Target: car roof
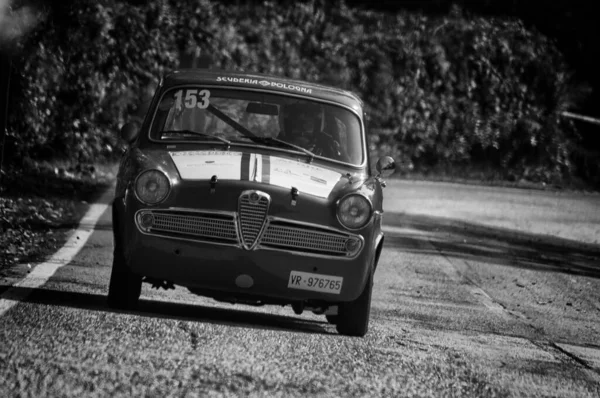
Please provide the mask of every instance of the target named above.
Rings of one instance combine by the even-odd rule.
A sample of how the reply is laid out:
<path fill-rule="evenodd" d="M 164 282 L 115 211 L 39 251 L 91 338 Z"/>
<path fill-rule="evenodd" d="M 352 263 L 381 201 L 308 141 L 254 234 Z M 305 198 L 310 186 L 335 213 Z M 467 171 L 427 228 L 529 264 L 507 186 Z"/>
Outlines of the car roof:
<path fill-rule="evenodd" d="M 363 101 L 355 94 L 349 91 L 330 86 L 277 76 L 259 73 L 250 73 L 227 71 L 212 69 L 179 69 L 166 74 L 163 79 L 164 88 L 182 84 L 216 84 L 224 86 L 243 87 L 258 89 L 266 89 L 283 93 L 300 95 L 316 99 L 329 101 L 348 106 L 360 112 L 362 111 Z"/>

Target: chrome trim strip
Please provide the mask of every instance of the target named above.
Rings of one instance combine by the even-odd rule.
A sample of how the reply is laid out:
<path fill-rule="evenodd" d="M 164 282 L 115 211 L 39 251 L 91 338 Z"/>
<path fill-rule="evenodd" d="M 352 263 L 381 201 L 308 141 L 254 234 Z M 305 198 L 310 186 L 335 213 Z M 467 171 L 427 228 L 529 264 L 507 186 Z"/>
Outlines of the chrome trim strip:
<path fill-rule="evenodd" d="M 341 256 L 304 252 L 300 250 L 296 251 L 288 249 L 283 249 L 259 245 L 256 249 L 264 250 L 281 252 L 299 256 L 315 258 L 331 259 L 343 261 L 348 261 L 356 259 L 362 251 L 364 247 L 364 243 L 355 256 Z"/>
<path fill-rule="evenodd" d="M 271 198 L 269 194 L 262 191 L 256 190 L 246 190 L 241 193 L 238 198 L 237 229 L 239 230 L 238 237 L 239 235 L 239 240 L 243 248 L 247 250 L 255 250 L 266 228 L 271 201 Z M 265 211 L 264 216 L 261 227 L 251 245 L 247 245 L 244 238 L 242 228 L 242 221 L 240 213 L 241 213 L 242 198 L 247 196 L 249 201 L 251 202 L 253 201 L 249 198 L 254 194 L 258 195 L 259 198 L 256 203 L 260 202 L 261 197 L 267 199 L 267 205 Z"/>
<path fill-rule="evenodd" d="M 220 215 L 233 217 L 238 213 L 230 211 L 212 210 L 205 210 L 186 208 L 172 207 L 164 209 L 143 209 L 141 210 L 158 211 L 167 211 L 180 212 L 193 213 L 215 215 Z"/>
<path fill-rule="evenodd" d="M 234 216 L 235 229 L 237 241 L 237 247 L 242 248 L 243 248 L 243 241 L 242 237 L 240 233 L 240 227 L 239 229 L 240 222 L 238 213 L 235 213 Z"/>

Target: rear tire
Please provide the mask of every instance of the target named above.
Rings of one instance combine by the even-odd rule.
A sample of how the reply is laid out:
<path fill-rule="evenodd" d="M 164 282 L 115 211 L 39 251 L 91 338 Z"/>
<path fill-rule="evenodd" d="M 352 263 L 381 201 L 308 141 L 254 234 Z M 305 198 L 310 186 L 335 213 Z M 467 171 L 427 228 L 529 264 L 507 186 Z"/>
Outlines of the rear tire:
<path fill-rule="evenodd" d="M 113 265 L 109 285 L 109 289 L 107 303 L 110 308 L 119 309 L 132 309 L 137 306 L 141 293 L 142 277 L 131 272 L 127 267 L 125 257 L 120 249 L 115 247 L 113 258 Z"/>
<path fill-rule="evenodd" d="M 368 278 L 364 289 L 360 296 L 355 301 L 344 303 L 339 303 L 338 312 L 336 323 L 336 330 L 343 335 L 361 337 L 365 336 L 368 331 L 370 314 L 371 301 L 373 282 L 373 270 L 370 268 Z"/>
<path fill-rule="evenodd" d="M 327 321 L 331 324 L 337 324 L 338 320 L 338 315 L 326 315 L 326 317 Z"/>

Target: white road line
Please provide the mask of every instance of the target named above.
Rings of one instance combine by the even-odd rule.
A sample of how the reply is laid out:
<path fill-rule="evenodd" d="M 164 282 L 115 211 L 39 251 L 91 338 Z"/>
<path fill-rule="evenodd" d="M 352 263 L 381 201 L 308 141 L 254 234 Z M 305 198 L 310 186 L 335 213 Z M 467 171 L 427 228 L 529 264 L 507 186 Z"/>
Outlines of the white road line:
<path fill-rule="evenodd" d="M 46 262 L 36 265 L 29 274 L 6 291 L 0 297 L 0 316 L 4 315 L 8 310 L 21 301 L 27 298 L 32 289 L 38 288 L 46 283 L 54 274 L 58 269 L 72 261 L 74 257 L 78 254 L 94 231 L 94 228 L 99 219 L 107 209 L 114 193 L 112 189 L 108 189 L 102 196 L 96 204 L 92 204 L 89 209 L 80 222 L 76 230 L 74 230 L 65 244 L 50 258 Z"/>

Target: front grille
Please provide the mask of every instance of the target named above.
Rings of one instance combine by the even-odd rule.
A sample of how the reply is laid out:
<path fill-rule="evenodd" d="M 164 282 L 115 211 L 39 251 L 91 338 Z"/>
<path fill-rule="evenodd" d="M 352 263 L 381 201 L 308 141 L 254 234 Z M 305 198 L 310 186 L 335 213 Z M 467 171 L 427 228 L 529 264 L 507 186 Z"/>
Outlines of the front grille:
<path fill-rule="evenodd" d="M 345 257 L 357 253 L 349 253 L 346 247 L 346 242 L 350 239 L 358 239 L 350 235 L 321 228 L 281 221 L 272 221 L 267 227 L 261 239 L 261 247 L 268 247 L 276 249 L 296 251 L 319 254 Z"/>
<path fill-rule="evenodd" d="M 240 231 L 244 247 L 248 248 L 253 246 L 257 239 L 263 227 L 268 210 L 270 201 L 269 197 L 265 194 L 260 195 L 253 192 L 251 193 L 244 193 L 240 196 L 239 203 L 239 217 Z"/>
<path fill-rule="evenodd" d="M 237 236 L 235 223 L 233 215 L 228 215 L 216 213 L 201 213 L 169 211 L 143 211 L 138 218 L 138 227 L 142 214 L 152 214 L 153 220 L 152 226 L 145 231 L 154 234 L 167 235 L 186 238 L 206 240 L 226 243 L 237 244 Z"/>
<path fill-rule="evenodd" d="M 136 214 L 135 220 L 138 228 L 142 233 L 156 236 L 240 247 L 241 246 L 248 250 L 263 249 L 293 252 L 301 254 L 349 259 L 355 258 L 362 250 L 364 241 L 360 236 L 322 226 L 278 218 L 267 218 L 270 201 L 269 196 L 265 194 L 253 200 L 243 195 L 240 197 L 238 214 L 231 212 L 198 211 L 183 209 L 140 210 Z"/>

